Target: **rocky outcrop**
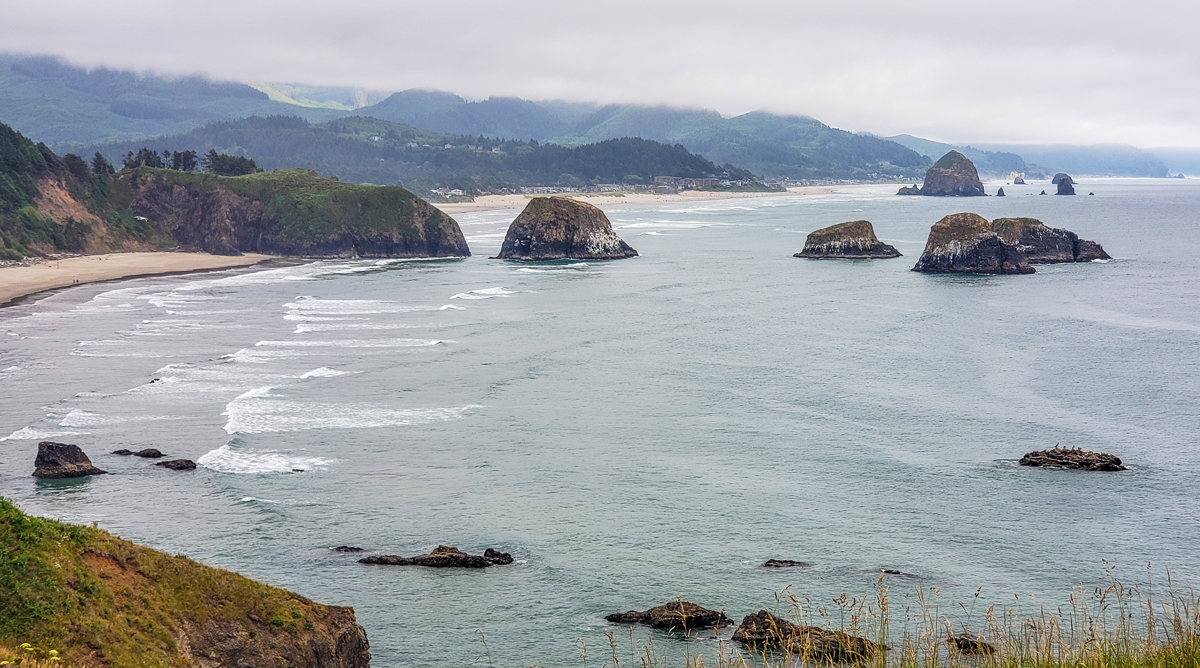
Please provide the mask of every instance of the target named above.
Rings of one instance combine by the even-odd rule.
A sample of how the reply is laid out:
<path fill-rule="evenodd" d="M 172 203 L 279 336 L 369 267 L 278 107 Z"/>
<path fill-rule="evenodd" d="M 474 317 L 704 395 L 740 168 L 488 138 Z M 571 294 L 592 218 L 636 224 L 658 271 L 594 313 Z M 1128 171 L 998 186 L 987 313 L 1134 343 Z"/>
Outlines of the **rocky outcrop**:
<path fill-rule="evenodd" d="M 1087 262 L 1097 259 L 1109 259 L 1108 255 L 1098 243 L 1082 239 L 1069 230 L 1048 227 L 1039 220 L 1030 218 L 1000 218 L 992 221 L 991 227 L 1006 243 L 1016 246 L 1027 258 L 1031 264 L 1041 264 L 1075 262 Z"/>
<path fill-rule="evenodd" d="M 981 196 L 986 195 L 974 164 L 962 154 L 956 151 L 950 151 L 937 161 L 927 172 L 919 194 L 926 196 Z"/>
<path fill-rule="evenodd" d="M 1024 185 L 1025 181 L 1021 175 L 1013 176 L 1013 185 Z"/>
<path fill-rule="evenodd" d="M 128 192 L 128 210 L 153 224 L 185 248 L 225 255 L 237 255 L 246 252 L 309 257 L 378 258 L 431 257 L 463 257 L 471 255 L 458 224 L 450 217 L 402 187 L 347 184 L 323 178 L 310 170 L 287 170 L 236 177 L 222 177 L 165 170 L 140 168 L 121 172 L 116 178 L 123 192 Z"/>
<path fill-rule="evenodd" d="M 609 260 L 633 257 L 639 254 L 614 232 L 608 219 L 600 209 L 590 204 L 563 197 L 536 197 L 531 199 L 525 208 L 509 227 L 498 258 L 526 261 L 541 261 L 567 259 L 594 260 Z"/>
<path fill-rule="evenodd" d="M 1057 446 L 1049 450 L 1031 452 L 1024 455 L 1018 463 L 1023 466 L 1058 468 L 1094 471 L 1122 471 L 1126 469 L 1119 457 L 1109 454 L 1086 451 L 1079 449 L 1064 449 Z"/>
<path fill-rule="evenodd" d="M 763 565 L 763 567 L 770 568 L 808 567 L 812 565 L 806 562 L 784 559 L 768 559 Z"/>
<path fill-rule="evenodd" d="M 369 668 L 370 657 L 369 644 L 365 630 L 357 623 L 352 608 L 325 606 L 318 624 L 312 621 L 304 639 L 285 637 L 281 643 L 277 635 L 268 631 L 270 622 L 252 619 L 254 630 L 247 630 L 244 623 L 211 619 L 198 623 L 188 623 L 181 630 L 181 643 L 198 667 L 207 668 L 275 666 L 292 666 L 308 668 Z"/>
<path fill-rule="evenodd" d="M 922 193 L 920 187 L 914 184 L 911 186 L 906 186 L 902 187 L 898 190 L 897 195 L 906 195 L 904 196 L 921 195 Z"/>
<path fill-rule="evenodd" d="M 1006 242 L 992 228 L 990 223 L 981 216 L 971 213 L 960 213 L 946 216 L 932 226 L 923 254 L 914 267 L 913 271 L 929 273 L 1027 274 L 1034 273 L 1034 269 L 1017 246 Z"/>
<path fill-rule="evenodd" d="M 363 548 L 345 545 L 341 545 L 331 549 L 335 550 L 334 551 L 342 553 L 357 553 L 365 551 Z"/>
<path fill-rule="evenodd" d="M 624 613 L 611 614 L 605 617 L 606 621 L 617 624 L 644 625 L 659 629 L 679 629 L 720 628 L 732 625 L 732 621 L 725 616 L 723 612 L 710 610 L 693 603 L 684 601 L 677 601 L 649 609 L 643 612 L 631 611 Z"/>
<path fill-rule="evenodd" d="M 1056 195 L 1074 195 L 1076 194 L 1071 181 L 1069 178 L 1064 178 L 1058 182 Z"/>
<path fill-rule="evenodd" d="M 869 640 L 839 631 L 831 631 L 817 627 L 798 625 L 773 615 L 764 609 L 755 614 L 746 616 L 732 636 L 732 640 L 753 646 L 782 650 L 801 655 L 805 660 L 835 663 L 862 661 L 875 655 L 879 647 Z"/>
<path fill-rule="evenodd" d="M 39 443 L 35 463 L 35 469 L 33 476 L 40 478 L 72 478 L 108 473 L 95 467 L 87 456 L 77 445 L 44 441 Z"/>
<path fill-rule="evenodd" d="M 111 454 L 123 456 L 135 456 L 145 458 L 160 458 L 166 456 L 160 451 L 153 448 L 148 448 L 136 452 L 126 449 L 120 449 L 112 452 Z"/>
<path fill-rule="evenodd" d="M 952 649 L 960 654 L 967 656 L 975 656 L 990 655 L 995 652 L 995 647 L 983 640 L 968 633 L 962 633 L 949 636 L 947 645 Z"/>
<path fill-rule="evenodd" d="M 190 460 L 184 459 L 177 459 L 175 460 L 170 460 L 155 463 L 155 466 L 162 467 L 170 470 L 179 471 L 184 471 L 195 470 L 197 467 L 196 463 Z"/>
<path fill-rule="evenodd" d="M 1074 183 L 1073 179 L 1068 174 L 1059 172 L 1055 174 L 1051 181 L 1053 185 L 1057 185 L 1065 180 L 1070 184 Z"/>
<path fill-rule="evenodd" d="M 808 234 L 804 248 L 800 253 L 796 253 L 793 257 L 824 259 L 859 259 L 892 258 L 902 256 L 895 248 L 878 240 L 870 222 L 864 220 L 842 223 L 821 229 Z"/>
<path fill-rule="evenodd" d="M 1006 196 L 1003 188 L 1001 186 L 997 191 L 996 196 L 998 197 L 1002 197 Z"/>
<path fill-rule="evenodd" d="M 393 555 L 386 555 L 367 557 L 359 560 L 360 563 L 369 564 L 407 566 L 423 566 L 437 568 L 484 568 L 496 565 L 507 565 L 513 563 L 513 557 L 508 553 L 504 553 L 488 548 L 482 556 L 471 555 L 452 547 L 440 545 L 430 553 L 413 557 L 404 557 Z"/>

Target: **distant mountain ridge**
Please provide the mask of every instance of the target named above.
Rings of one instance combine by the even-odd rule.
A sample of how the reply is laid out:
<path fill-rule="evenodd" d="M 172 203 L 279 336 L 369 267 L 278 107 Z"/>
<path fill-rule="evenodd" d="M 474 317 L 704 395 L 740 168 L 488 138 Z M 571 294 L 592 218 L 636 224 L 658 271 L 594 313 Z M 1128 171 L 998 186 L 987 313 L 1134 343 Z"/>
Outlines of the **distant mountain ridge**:
<path fill-rule="evenodd" d="M 1077 176 L 1116 176 L 1161 178 L 1170 175 L 1167 165 L 1152 152 L 1127 145 L 1106 144 L 1087 146 L 1061 145 L 991 145 L 961 146 L 943 143 L 903 134 L 887 138 L 934 159 L 951 150 L 957 150 L 974 162 L 981 175 L 993 178 L 1003 178 L 1014 172 L 1037 178 L 1048 178 L 1052 173 L 1065 172 Z"/>

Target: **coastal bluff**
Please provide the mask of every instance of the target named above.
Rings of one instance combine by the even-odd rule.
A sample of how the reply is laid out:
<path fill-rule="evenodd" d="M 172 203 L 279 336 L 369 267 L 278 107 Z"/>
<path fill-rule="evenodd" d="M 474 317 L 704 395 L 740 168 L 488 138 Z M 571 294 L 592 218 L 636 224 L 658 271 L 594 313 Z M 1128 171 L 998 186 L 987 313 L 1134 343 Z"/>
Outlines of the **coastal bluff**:
<path fill-rule="evenodd" d="M 802 251 L 793 257 L 820 259 L 883 259 L 902 256 L 893 246 L 883 243 L 876 237 L 871 222 L 864 220 L 857 220 L 838 224 L 817 230 L 808 235 Z"/>
<path fill-rule="evenodd" d="M 907 186 L 900 189 L 897 195 L 948 196 L 985 196 L 984 189 L 976 168 L 972 161 L 960 152 L 952 150 L 945 154 L 927 170 L 922 187 Z"/>
<path fill-rule="evenodd" d="M 289 666 L 295 668 L 369 668 L 371 656 L 367 636 L 351 608 L 318 604 L 302 596 L 179 556 L 173 556 L 131 543 L 95 528 L 72 525 L 26 515 L 8 500 L 0 498 L 0 581 L 6 585 L 0 601 L 0 646 L 11 654 L 22 642 L 57 650 L 66 666 L 160 666 L 184 668 L 228 666 Z"/>
<path fill-rule="evenodd" d="M 509 227 L 497 258 L 525 261 L 547 261 L 567 259 L 592 260 L 610 260 L 634 257 L 639 254 L 616 234 L 604 212 L 591 204 L 564 197 L 533 197 Z"/>

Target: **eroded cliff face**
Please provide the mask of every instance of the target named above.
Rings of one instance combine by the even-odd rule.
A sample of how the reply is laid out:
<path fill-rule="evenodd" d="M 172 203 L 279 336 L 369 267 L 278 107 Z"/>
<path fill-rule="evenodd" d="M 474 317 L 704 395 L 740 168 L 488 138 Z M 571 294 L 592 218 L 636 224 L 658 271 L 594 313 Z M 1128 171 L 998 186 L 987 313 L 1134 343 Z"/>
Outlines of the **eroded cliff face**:
<path fill-rule="evenodd" d="M 563 197 L 538 197 L 530 200 L 526 207 L 509 227 L 498 258 L 528 261 L 543 261 L 563 259 L 604 260 L 628 258 L 639 254 L 614 232 L 608 219 L 600 209 L 590 204 Z"/>
<path fill-rule="evenodd" d="M 309 257 L 369 258 L 462 257 L 471 255 L 458 224 L 449 216 L 402 188 L 342 184 L 301 169 L 228 178 L 209 175 L 141 169 L 117 175 L 131 211 L 155 224 L 184 247 L 216 254 L 235 255 L 246 252 Z"/>

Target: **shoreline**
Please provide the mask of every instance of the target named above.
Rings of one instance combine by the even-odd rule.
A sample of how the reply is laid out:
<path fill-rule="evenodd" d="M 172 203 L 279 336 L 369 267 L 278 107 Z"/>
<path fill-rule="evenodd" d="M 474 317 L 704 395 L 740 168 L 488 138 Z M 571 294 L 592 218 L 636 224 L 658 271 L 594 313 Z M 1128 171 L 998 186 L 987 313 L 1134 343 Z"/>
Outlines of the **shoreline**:
<path fill-rule="evenodd" d="M 699 191 L 689 190 L 671 194 L 659 194 L 644 192 L 582 193 L 563 192 L 553 195 L 584 201 L 597 206 L 610 205 L 697 202 L 753 198 L 797 196 L 831 194 L 845 188 L 874 187 L 893 184 L 843 184 L 838 185 L 804 186 L 791 187 L 785 191 L 751 192 Z M 485 195 L 474 198 L 473 202 L 432 204 L 447 215 L 513 208 L 522 209 L 530 199 L 548 195 L 530 194 L 509 194 L 505 195 Z"/>
<path fill-rule="evenodd" d="M 176 252 L 125 252 L 96 255 L 85 255 L 56 259 L 42 259 L 0 267 L 0 308 L 16 305 L 33 295 L 75 286 L 116 280 L 200 272 L 251 266 L 279 258 L 270 255 L 249 254 L 238 256 L 221 256 L 204 253 Z"/>

